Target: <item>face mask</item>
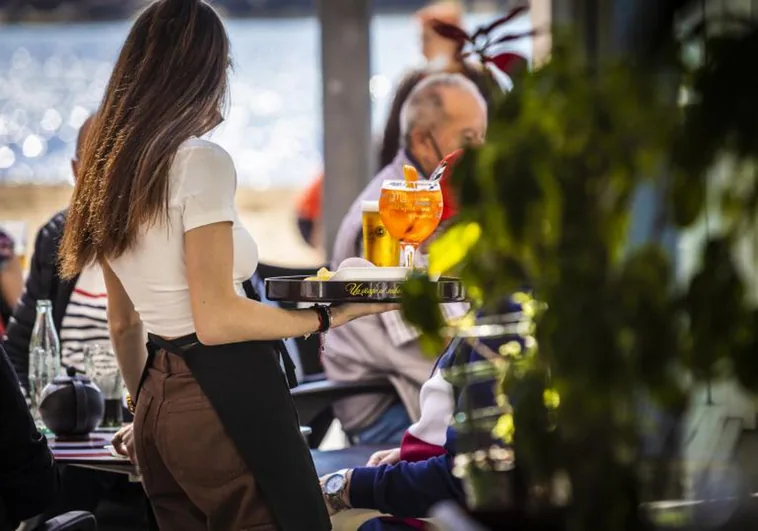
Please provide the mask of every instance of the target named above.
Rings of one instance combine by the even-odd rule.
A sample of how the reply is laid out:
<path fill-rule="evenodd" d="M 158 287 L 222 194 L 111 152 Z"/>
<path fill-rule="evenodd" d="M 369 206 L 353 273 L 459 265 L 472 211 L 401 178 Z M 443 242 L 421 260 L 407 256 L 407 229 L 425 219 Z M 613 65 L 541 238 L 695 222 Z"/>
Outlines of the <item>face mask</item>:
<path fill-rule="evenodd" d="M 431 132 L 426 132 L 426 136 L 429 141 L 430 142 L 436 158 L 438 162 L 443 161 L 444 157 L 434 137 Z"/>

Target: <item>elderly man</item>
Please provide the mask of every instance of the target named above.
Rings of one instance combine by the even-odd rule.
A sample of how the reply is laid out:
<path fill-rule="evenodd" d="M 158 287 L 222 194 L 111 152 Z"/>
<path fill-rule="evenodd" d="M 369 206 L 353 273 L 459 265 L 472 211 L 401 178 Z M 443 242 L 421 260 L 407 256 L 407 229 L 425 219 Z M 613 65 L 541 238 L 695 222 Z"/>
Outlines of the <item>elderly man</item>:
<path fill-rule="evenodd" d="M 450 73 L 460 73 L 473 81 L 485 98 L 489 99 L 493 80 L 488 71 L 477 64 L 463 60 L 460 53 L 460 44 L 455 41 L 439 35 L 432 27 L 436 21 L 463 27 L 463 8 L 460 3 L 441 0 L 431 3 L 416 13 L 416 19 L 420 26 L 421 44 L 421 51 L 426 61 L 424 65 L 407 72 L 397 86 L 388 114 L 387 120 L 382 137 L 379 155 L 379 167 L 384 167 L 392 162 L 402 142 L 401 134 L 400 113 L 404 104 L 415 86 L 426 77 L 435 73 L 445 72 Z"/>
<path fill-rule="evenodd" d="M 14 311 L 7 330 L 4 346 L 23 386 L 28 389 L 29 367 L 29 345 L 35 321 L 37 300 L 52 300 L 54 323 L 61 342 L 63 363 L 84 371 L 84 346 L 89 343 L 109 341 L 105 312 L 106 302 L 102 273 L 94 266 L 73 282 L 63 281 L 58 277 L 57 262 L 58 244 L 65 220 L 67 209 L 55 214 L 39 231 L 36 237 L 29 272 L 24 292 Z M 79 158 L 82 153 L 84 142 L 92 121 L 91 116 L 82 125 L 78 133 L 75 155 L 71 162 L 73 177 L 77 176 L 79 169 Z"/>
<path fill-rule="evenodd" d="M 359 319 L 329 333 L 322 362 L 328 378 L 335 381 L 354 381 L 385 376 L 391 381 L 399 397 L 392 395 L 365 395 L 340 401 L 334 404 L 335 413 L 351 440 L 357 444 L 399 443 L 406 428 L 419 418 L 418 392 L 431 371 L 432 363 L 421 354 L 417 341 L 418 333 L 401 320 L 399 312 L 389 312 L 382 315 Z M 465 145 L 480 143 L 484 138 L 487 122 L 486 104 L 475 84 L 461 74 L 435 74 L 424 79 L 412 90 L 401 111 L 401 131 L 402 145 L 393 162 L 382 170 L 368 185 L 350 208 L 339 229 L 333 253 L 333 269 L 346 258 L 361 255 L 362 235 L 361 202 L 365 200 L 378 200 L 383 180 L 403 178 L 403 165 L 414 165 L 422 177 L 428 176 L 445 155 Z M 461 304 L 443 305 L 443 312 L 449 319 L 465 314 L 466 306 Z"/>

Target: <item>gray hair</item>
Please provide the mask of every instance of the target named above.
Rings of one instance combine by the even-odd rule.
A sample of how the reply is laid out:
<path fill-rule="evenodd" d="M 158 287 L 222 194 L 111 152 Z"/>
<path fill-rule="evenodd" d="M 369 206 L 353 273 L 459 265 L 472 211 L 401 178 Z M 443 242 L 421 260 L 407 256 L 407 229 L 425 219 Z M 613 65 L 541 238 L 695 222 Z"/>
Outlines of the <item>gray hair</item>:
<path fill-rule="evenodd" d="M 401 142 L 407 145 L 411 131 L 415 128 L 421 126 L 427 128 L 432 128 L 446 119 L 441 91 L 444 89 L 455 88 L 475 94 L 482 102 L 486 106 L 484 99 L 481 95 L 477 86 L 467 77 L 459 73 L 438 73 L 427 77 L 420 81 L 412 90 L 403 105 L 400 112 L 400 132 Z"/>

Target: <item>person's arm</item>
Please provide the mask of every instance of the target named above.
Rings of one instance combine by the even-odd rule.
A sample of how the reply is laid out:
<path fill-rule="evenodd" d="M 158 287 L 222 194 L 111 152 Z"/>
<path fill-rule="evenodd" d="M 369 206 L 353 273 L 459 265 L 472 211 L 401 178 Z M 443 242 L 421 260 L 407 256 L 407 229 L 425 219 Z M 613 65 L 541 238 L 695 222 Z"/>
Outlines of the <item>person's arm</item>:
<path fill-rule="evenodd" d="M 185 265 L 194 324 L 199 340 L 206 345 L 223 344 L 254 340 L 271 340 L 302 336 L 319 330 L 319 314 L 312 309 L 288 310 L 271 307 L 238 295 L 232 283 L 234 260 L 233 224 L 237 218 L 234 203 L 236 188 L 236 174 L 231 157 L 220 147 L 211 145 L 180 152 L 175 163 L 182 164 L 185 169 L 179 195 L 184 233 Z M 378 304 L 349 304 L 331 309 L 331 325 L 337 327 L 355 318 L 394 309 L 398 305 Z"/>
<path fill-rule="evenodd" d="M 444 500 L 463 500 L 464 495 L 460 481 L 452 475 L 452 458 L 449 453 L 417 462 L 402 461 L 394 465 L 382 465 L 375 467 L 359 467 L 347 472 L 348 482 L 345 502 L 352 508 L 377 510 L 382 513 L 400 517 L 417 518 L 426 517 L 433 506 Z"/>
<path fill-rule="evenodd" d="M 23 271 L 19 257 L 14 255 L 6 261 L 0 269 L 0 291 L 9 307 L 14 308 L 19 300 L 23 291 L 24 284 Z"/>
<path fill-rule="evenodd" d="M 200 341 L 207 345 L 231 343 L 252 340 L 273 340 L 315 333 L 319 327 L 318 314 L 311 309 L 287 310 L 273 307 L 239 296 L 230 280 L 233 276 L 233 243 L 231 222 L 219 222 L 195 228 L 185 233 L 185 260 L 195 329 Z M 339 326 L 359 317 L 394 309 L 396 305 L 382 304 L 347 304 L 332 309 L 332 327 Z"/>
<path fill-rule="evenodd" d="M 147 358 L 145 335 L 140 317 L 119 279 L 104 260 L 101 264 L 108 298 L 107 317 L 111 340 L 117 360 L 118 365 L 128 391 L 132 397 L 136 396 L 141 377 Z"/>
<path fill-rule="evenodd" d="M 45 439 L 36 428 L 20 389 L 19 382 L 4 349 L 0 347 L 0 430 L 0 506 L 4 506 L 7 522 L 0 520 L 0 528 L 10 524 L 12 529 L 21 521 L 42 513 L 53 502 L 58 490 L 58 478 L 53 459 Z"/>

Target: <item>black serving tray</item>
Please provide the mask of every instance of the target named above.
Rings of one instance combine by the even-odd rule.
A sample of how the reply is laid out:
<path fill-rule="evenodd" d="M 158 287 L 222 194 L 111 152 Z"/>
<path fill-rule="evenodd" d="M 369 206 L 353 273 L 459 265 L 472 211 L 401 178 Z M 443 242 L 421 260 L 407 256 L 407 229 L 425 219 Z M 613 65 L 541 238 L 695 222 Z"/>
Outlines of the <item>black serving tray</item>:
<path fill-rule="evenodd" d="M 325 303 L 355 302 L 399 302 L 401 298 L 401 287 L 404 281 L 333 281 L 306 280 L 306 276 L 269 277 L 265 282 L 266 295 L 269 300 L 276 301 Z M 442 277 L 436 282 L 438 289 L 439 297 L 442 302 L 461 302 L 466 300 L 465 289 L 460 279 L 451 277 Z"/>

